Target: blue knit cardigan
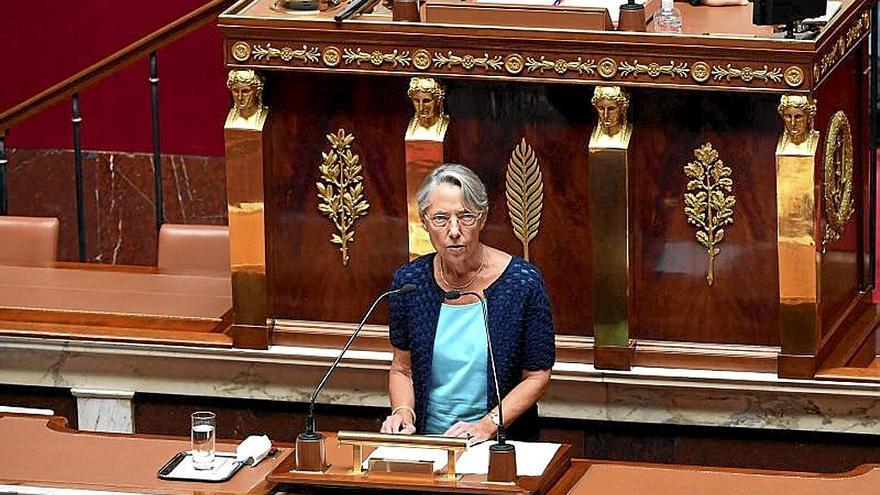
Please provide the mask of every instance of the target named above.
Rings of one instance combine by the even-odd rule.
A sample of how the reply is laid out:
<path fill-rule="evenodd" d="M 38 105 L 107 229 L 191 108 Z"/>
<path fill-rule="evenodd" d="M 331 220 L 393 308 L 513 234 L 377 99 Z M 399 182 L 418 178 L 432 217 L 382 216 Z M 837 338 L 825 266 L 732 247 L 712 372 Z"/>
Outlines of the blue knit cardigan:
<path fill-rule="evenodd" d="M 549 301 L 541 274 L 535 266 L 518 257 L 513 257 L 501 276 L 484 291 L 487 306 L 489 330 L 492 340 L 502 398 L 508 394 L 521 380 L 522 371 L 550 369 L 555 361 L 554 331 Z M 433 350 L 438 320 L 444 292 L 434 280 L 433 264 L 434 252 L 404 265 L 394 272 L 393 289 L 408 284 L 415 284 L 417 292 L 391 296 L 389 330 L 392 346 L 411 353 L 412 375 L 415 398 L 416 430 L 422 433 L 431 383 Z M 527 439 L 536 437 L 537 431 L 537 407 L 533 406 L 508 428 L 509 437 Z M 487 403 L 490 409 L 497 405 L 495 390 L 490 366 L 487 361 Z"/>

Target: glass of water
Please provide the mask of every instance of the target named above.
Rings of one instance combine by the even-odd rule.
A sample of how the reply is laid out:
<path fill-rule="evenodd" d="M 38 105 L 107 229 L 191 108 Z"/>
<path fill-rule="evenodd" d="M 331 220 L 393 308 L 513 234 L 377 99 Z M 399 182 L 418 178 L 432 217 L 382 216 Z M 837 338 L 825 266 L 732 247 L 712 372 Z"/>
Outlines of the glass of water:
<path fill-rule="evenodd" d="M 215 456 L 215 434 L 216 426 L 214 413 L 206 411 L 198 411 L 191 414 L 192 425 L 191 432 L 191 443 L 193 463 L 194 468 L 198 470 L 209 470 L 213 467 Z"/>

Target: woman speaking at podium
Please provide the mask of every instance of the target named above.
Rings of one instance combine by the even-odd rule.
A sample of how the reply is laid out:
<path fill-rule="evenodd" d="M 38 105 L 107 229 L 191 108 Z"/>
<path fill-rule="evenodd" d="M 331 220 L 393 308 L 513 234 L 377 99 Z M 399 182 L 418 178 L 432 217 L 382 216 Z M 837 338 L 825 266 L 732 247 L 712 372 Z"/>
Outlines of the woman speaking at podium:
<path fill-rule="evenodd" d="M 536 440 L 538 432 L 536 403 L 547 387 L 555 357 L 554 333 L 549 301 L 541 275 L 536 267 L 522 259 L 483 244 L 479 236 L 487 221 L 488 201 L 485 186 L 473 171 L 461 165 L 445 164 L 432 171 L 416 193 L 421 219 L 436 252 L 418 258 L 400 267 L 394 274 L 393 287 L 414 284 L 419 290 L 405 296 L 392 298 L 389 331 L 394 354 L 388 382 L 392 412 L 383 423 L 381 432 L 398 433 L 442 434 L 467 438 L 474 444 L 491 438 L 497 431 L 497 400 L 490 362 L 482 307 L 478 298 L 464 293 L 475 292 L 485 298 L 488 322 L 503 405 L 503 416 L 509 439 Z M 447 298 L 448 291 L 459 291 L 463 295 L 455 300 Z"/>

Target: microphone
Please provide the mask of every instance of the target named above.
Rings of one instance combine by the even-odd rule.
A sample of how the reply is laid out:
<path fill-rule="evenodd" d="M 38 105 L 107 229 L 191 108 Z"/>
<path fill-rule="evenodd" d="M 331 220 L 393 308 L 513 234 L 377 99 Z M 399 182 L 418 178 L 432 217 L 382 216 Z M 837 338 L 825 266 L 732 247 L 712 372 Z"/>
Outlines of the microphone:
<path fill-rule="evenodd" d="M 309 403 L 309 411 L 306 423 L 306 431 L 297 435 L 297 469 L 304 471 L 320 471 L 324 469 L 323 450 L 323 435 L 317 433 L 315 423 L 315 404 L 317 397 L 332 374 L 338 366 L 344 354 L 348 350 L 366 322 L 382 299 L 393 294 L 407 294 L 417 291 L 417 286 L 413 284 L 406 284 L 399 288 L 384 292 L 376 298 L 340 352 L 310 396 Z"/>
<path fill-rule="evenodd" d="M 341 22 L 371 9 L 378 3 L 378 0 L 351 0 L 345 9 L 333 18 L 337 22 Z"/>
<path fill-rule="evenodd" d="M 506 439 L 504 432 L 504 421 L 502 399 L 500 392 L 497 374 L 497 368 L 495 362 L 491 336 L 489 331 L 486 301 L 479 293 L 471 291 L 450 290 L 444 293 L 444 298 L 448 300 L 454 300 L 466 295 L 470 295 L 476 297 L 480 301 L 486 335 L 490 365 L 492 371 L 495 388 L 496 397 L 498 402 L 498 426 L 496 434 L 496 438 L 498 445 L 505 445 Z"/>

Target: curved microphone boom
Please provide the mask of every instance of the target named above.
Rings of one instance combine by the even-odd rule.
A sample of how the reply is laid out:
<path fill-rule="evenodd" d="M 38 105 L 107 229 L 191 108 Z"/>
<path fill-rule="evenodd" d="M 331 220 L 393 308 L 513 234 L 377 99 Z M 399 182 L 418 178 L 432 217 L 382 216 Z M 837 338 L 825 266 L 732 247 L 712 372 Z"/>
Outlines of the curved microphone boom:
<path fill-rule="evenodd" d="M 504 432 L 504 419 L 502 401 L 499 386 L 492 342 L 489 330 L 486 302 L 484 297 L 477 292 L 469 291 L 450 290 L 444 293 L 444 298 L 448 300 L 454 300 L 466 295 L 470 295 L 476 297 L 479 301 L 481 306 L 488 349 L 489 359 L 492 372 L 498 406 L 498 426 L 496 434 L 496 439 L 499 445 L 504 445 L 506 440 Z"/>
<path fill-rule="evenodd" d="M 351 0 L 343 11 L 334 17 L 334 21 L 340 22 L 360 14 L 373 8 L 377 4 L 379 0 Z"/>
<path fill-rule="evenodd" d="M 312 439 L 319 435 L 316 431 L 315 426 L 315 416 L 314 409 L 317 396 L 323 388 L 325 384 L 333 372 L 337 367 L 343 356 L 352 344 L 367 320 L 371 315 L 380 301 L 386 297 L 393 294 L 406 294 L 416 291 L 417 287 L 413 284 L 406 284 L 398 289 L 387 291 L 377 297 L 363 318 L 321 380 L 311 395 L 309 402 L 309 412 L 306 427 L 306 432 L 300 435 L 306 438 Z"/>

